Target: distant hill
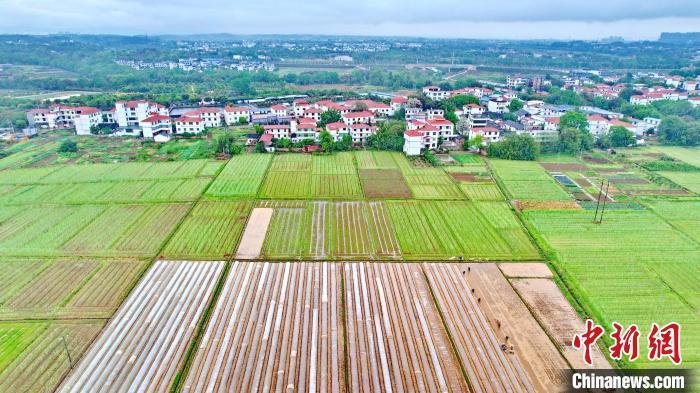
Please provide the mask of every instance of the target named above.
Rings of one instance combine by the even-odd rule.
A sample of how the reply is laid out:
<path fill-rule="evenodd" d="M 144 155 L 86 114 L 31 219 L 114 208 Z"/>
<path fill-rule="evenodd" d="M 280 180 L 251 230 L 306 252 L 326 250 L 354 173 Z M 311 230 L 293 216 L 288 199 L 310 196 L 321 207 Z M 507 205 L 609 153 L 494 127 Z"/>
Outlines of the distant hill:
<path fill-rule="evenodd" d="M 663 32 L 660 36 L 659 41 L 667 43 L 688 44 L 700 44 L 700 32 L 677 33 Z"/>

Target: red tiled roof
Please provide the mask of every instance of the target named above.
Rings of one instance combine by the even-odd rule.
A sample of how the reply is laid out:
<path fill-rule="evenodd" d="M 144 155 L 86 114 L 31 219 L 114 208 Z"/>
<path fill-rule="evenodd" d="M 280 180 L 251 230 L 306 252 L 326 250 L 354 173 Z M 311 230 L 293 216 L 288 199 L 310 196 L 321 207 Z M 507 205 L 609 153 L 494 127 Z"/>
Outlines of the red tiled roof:
<path fill-rule="evenodd" d="M 196 122 L 196 123 L 204 121 L 200 118 L 196 117 L 181 117 L 176 119 L 176 122 Z"/>
<path fill-rule="evenodd" d="M 170 120 L 170 117 L 162 115 L 153 115 L 141 121 L 142 122 L 154 123 L 154 122 Z"/>
<path fill-rule="evenodd" d="M 247 112 L 251 110 L 251 108 L 245 107 L 239 107 L 227 106 L 223 109 L 227 112 Z"/>
<path fill-rule="evenodd" d="M 406 131 L 405 134 L 406 135 L 410 137 L 420 137 L 423 135 L 419 132 L 414 130 L 409 130 L 411 131 Z"/>
<path fill-rule="evenodd" d="M 351 112 L 343 115 L 343 117 L 352 118 L 369 117 L 373 117 L 373 115 L 371 112 L 367 111 L 362 111 L 358 112 Z"/>

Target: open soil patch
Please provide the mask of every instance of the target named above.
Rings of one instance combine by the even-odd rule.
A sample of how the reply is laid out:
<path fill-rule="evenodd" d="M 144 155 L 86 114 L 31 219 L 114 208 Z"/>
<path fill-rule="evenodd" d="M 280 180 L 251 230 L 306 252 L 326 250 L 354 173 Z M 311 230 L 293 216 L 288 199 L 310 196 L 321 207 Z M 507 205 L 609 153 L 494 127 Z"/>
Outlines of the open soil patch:
<path fill-rule="evenodd" d="M 580 205 L 573 201 L 513 201 L 513 205 L 520 211 L 525 210 L 551 210 L 574 209 L 581 209 Z"/>
<path fill-rule="evenodd" d="M 549 171 L 586 171 L 590 168 L 582 164 L 572 163 L 541 163 L 540 165 L 544 168 Z"/>
<path fill-rule="evenodd" d="M 583 159 L 584 161 L 597 164 L 607 164 L 611 163 L 611 161 L 607 159 L 598 157 L 584 156 Z"/>
<path fill-rule="evenodd" d="M 397 198 L 395 199 L 411 198 L 412 194 L 399 170 L 387 169 L 368 169 L 359 171 L 360 178 L 365 196 L 369 198 Z"/>
<path fill-rule="evenodd" d="M 612 178 L 614 179 L 610 179 L 610 182 L 614 184 L 647 184 L 650 182 L 645 179 L 641 178 Z"/>

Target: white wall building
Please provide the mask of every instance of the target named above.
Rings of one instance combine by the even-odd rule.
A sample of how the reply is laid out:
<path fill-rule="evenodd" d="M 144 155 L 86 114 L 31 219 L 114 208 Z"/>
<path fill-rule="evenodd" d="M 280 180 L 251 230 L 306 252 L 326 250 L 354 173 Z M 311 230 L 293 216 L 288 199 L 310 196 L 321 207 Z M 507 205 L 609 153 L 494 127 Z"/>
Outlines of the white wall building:
<path fill-rule="evenodd" d="M 404 153 L 408 156 L 415 156 L 420 155 L 423 147 L 423 136 L 421 132 L 414 130 L 411 130 L 404 132 L 404 144 L 403 149 Z"/>
<path fill-rule="evenodd" d="M 202 107 L 188 112 L 183 115 L 183 117 L 197 117 L 203 120 L 204 127 L 220 127 L 222 124 L 222 110 L 219 108 L 210 108 Z"/>
<path fill-rule="evenodd" d="M 199 133 L 203 132 L 205 128 L 203 120 L 197 117 L 181 117 L 174 120 L 175 124 L 175 129 L 177 134 L 190 133 Z"/>
<path fill-rule="evenodd" d="M 224 109 L 224 118 L 227 125 L 234 125 L 239 123 L 243 118 L 245 121 L 245 123 L 250 123 L 252 115 L 250 108 L 246 107 L 238 107 L 226 106 Z"/>
<path fill-rule="evenodd" d="M 91 135 L 91 128 L 99 125 L 102 121 L 102 113 L 99 109 L 91 107 L 77 107 L 76 110 L 76 114 L 74 118 L 74 123 L 77 136 L 78 135 Z"/>
<path fill-rule="evenodd" d="M 115 104 L 115 112 L 114 117 L 119 127 L 138 127 L 141 121 L 153 115 L 169 116 L 169 111 L 165 106 L 145 100 L 134 100 L 132 101 L 117 101 Z"/>
<path fill-rule="evenodd" d="M 144 119 L 139 122 L 144 138 L 152 138 L 157 135 L 162 134 L 170 134 L 172 131 L 172 124 L 171 120 L 169 116 L 160 115 L 156 114 L 151 116 Z"/>

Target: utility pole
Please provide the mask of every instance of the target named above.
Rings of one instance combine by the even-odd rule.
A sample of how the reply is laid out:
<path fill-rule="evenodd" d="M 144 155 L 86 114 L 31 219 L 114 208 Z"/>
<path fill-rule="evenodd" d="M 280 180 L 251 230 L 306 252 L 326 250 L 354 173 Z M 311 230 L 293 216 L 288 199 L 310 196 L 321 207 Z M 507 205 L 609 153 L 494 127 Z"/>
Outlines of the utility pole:
<path fill-rule="evenodd" d="M 66 336 L 61 336 L 61 339 L 67 356 L 71 370 L 72 369 L 74 368 L 73 360 L 70 353 L 65 337 Z"/>
<path fill-rule="evenodd" d="M 599 193 L 597 197 L 596 209 L 595 211 L 593 223 L 597 223 L 597 220 L 600 202 L 601 197 L 602 193 L 603 185 L 604 180 L 601 180 L 601 184 L 599 189 Z"/>
<path fill-rule="evenodd" d="M 608 192 L 610 183 L 608 179 L 606 186 L 605 196 L 603 200 L 603 204 L 599 221 L 599 224 L 602 224 L 604 211 L 605 211 L 606 200 L 608 199 Z"/>
<path fill-rule="evenodd" d="M 606 200 L 608 199 L 608 195 L 610 182 L 603 179 L 601 183 L 597 200 L 596 208 L 593 222 L 596 224 L 601 224 L 603 219 L 604 209 L 605 211 Z M 602 197 L 602 209 L 600 207 Z M 598 216 L 599 208 L 600 210 L 600 216 Z M 605 191 L 602 190 L 605 188 Z"/>

